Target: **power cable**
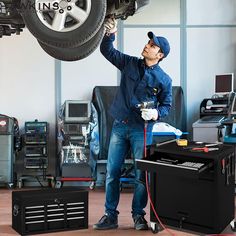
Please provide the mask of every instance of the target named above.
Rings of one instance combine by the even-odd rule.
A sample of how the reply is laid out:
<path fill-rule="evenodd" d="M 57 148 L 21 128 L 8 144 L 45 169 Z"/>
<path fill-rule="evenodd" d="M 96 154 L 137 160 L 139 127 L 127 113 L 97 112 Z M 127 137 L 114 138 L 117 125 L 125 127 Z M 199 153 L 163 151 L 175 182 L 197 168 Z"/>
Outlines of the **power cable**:
<path fill-rule="evenodd" d="M 173 233 L 167 228 L 165 226 L 161 221 L 156 211 L 152 200 L 151 197 L 149 186 L 148 177 L 148 173 L 149 172 L 145 171 L 146 183 L 146 188 L 148 196 L 149 201 L 150 201 L 151 208 L 153 211 L 156 218 L 163 229 L 167 231 L 170 235 L 175 236 L 175 234 Z M 149 122 L 145 121 L 144 126 L 144 158 L 148 157 L 147 156 L 146 139 L 147 129 L 148 123 Z"/>

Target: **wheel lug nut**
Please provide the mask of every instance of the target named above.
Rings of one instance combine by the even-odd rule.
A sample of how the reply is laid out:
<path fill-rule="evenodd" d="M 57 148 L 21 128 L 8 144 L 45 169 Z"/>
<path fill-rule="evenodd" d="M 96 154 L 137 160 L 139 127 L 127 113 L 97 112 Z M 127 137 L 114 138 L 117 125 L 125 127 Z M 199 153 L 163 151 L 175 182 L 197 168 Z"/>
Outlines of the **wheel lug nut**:
<path fill-rule="evenodd" d="M 68 6 L 67 9 L 69 11 L 73 8 L 70 6 Z"/>
<path fill-rule="evenodd" d="M 64 11 L 65 10 L 61 9 L 60 8 L 59 13 L 63 14 L 61 13 L 64 13 Z"/>

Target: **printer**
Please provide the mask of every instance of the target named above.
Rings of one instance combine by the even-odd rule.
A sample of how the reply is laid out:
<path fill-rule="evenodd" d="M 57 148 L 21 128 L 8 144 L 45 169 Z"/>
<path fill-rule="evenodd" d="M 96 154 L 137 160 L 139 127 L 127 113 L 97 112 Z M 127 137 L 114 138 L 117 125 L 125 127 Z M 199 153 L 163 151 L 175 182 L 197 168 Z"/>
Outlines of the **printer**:
<path fill-rule="evenodd" d="M 200 118 L 202 118 L 204 116 L 227 116 L 230 108 L 228 100 L 228 97 L 221 97 L 217 98 L 209 98 L 203 99 L 203 100 L 200 105 Z"/>
<path fill-rule="evenodd" d="M 230 108 L 231 108 L 228 97 L 226 96 L 227 97 L 207 98 L 203 99 L 203 100 L 200 105 L 200 119 L 193 123 L 192 127 L 193 129 L 193 141 L 214 142 L 223 141 L 223 137 L 225 132 L 225 127 L 221 125 L 222 121 L 228 116 Z"/>

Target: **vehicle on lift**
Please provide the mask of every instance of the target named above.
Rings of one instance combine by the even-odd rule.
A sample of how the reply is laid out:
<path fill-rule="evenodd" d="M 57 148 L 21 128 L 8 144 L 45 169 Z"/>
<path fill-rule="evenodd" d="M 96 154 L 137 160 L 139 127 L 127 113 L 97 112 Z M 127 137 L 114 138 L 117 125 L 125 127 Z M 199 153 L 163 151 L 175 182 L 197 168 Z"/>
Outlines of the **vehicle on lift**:
<path fill-rule="evenodd" d="M 137 12 L 143 7 L 148 4 L 151 0 L 0 0 L 0 37 L 5 35 L 9 36 L 13 34 L 20 34 L 26 26 L 29 30 L 36 38 L 41 46 L 47 53 L 55 58 L 62 60 L 69 61 L 79 60 L 85 58 L 95 50 L 101 41 L 104 34 L 104 29 L 103 24 L 105 17 L 113 15 L 116 19 L 121 19 L 123 20 Z"/>

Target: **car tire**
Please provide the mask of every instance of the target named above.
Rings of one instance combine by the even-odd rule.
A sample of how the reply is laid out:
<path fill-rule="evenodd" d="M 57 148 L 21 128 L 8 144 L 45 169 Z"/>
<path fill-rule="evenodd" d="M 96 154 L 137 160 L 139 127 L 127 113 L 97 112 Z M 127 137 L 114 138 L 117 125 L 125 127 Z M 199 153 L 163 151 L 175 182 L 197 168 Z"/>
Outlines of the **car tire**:
<path fill-rule="evenodd" d="M 45 44 L 52 45 L 58 47 L 66 48 L 71 47 L 75 47 L 83 44 L 91 39 L 98 31 L 101 27 L 103 23 L 105 17 L 106 11 L 106 0 L 66 0 L 62 1 L 56 0 L 54 2 L 61 4 L 61 2 L 65 5 L 63 9 L 64 13 L 60 13 L 59 10 L 62 10 L 61 5 L 57 6 L 60 7 L 56 10 L 51 2 L 46 0 L 44 1 L 51 7 L 49 11 L 44 10 L 45 7 L 38 8 L 37 6 L 43 6 L 44 0 L 22 0 L 21 3 L 21 13 L 25 23 L 27 27 L 30 31 L 37 39 Z M 69 12 L 68 8 L 69 6 L 72 8 Z M 74 4 L 72 5 L 68 5 L 69 4 Z M 77 21 L 75 18 L 76 15 Z"/>
<path fill-rule="evenodd" d="M 59 60 L 68 61 L 74 61 L 83 59 L 88 56 L 93 52 L 94 52 L 100 43 L 103 37 L 104 33 L 104 27 L 102 27 L 96 34 L 94 37 L 82 45 L 72 48 L 64 48 L 52 46 L 50 44 L 50 46 L 42 42 L 38 41 L 43 50 L 51 56 Z"/>

